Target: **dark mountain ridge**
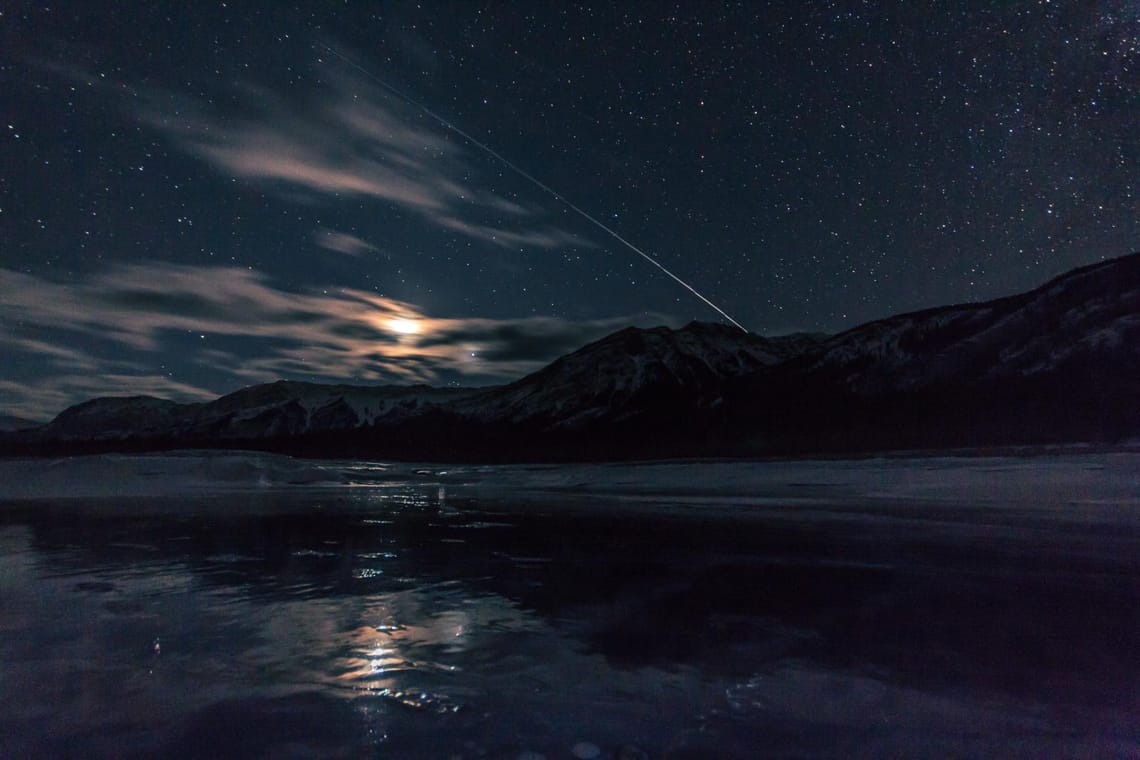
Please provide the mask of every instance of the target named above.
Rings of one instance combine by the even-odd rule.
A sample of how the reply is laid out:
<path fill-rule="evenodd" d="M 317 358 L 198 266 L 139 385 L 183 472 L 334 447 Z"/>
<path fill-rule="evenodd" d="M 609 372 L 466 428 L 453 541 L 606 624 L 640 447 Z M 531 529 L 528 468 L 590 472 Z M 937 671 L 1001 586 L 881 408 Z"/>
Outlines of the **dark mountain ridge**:
<path fill-rule="evenodd" d="M 1029 292 L 982 303 L 940 307 L 873 321 L 834 336 L 761 337 L 722 325 L 694 322 L 682 328 L 628 328 L 590 344 L 511 384 L 489 388 L 374 387 L 284 382 L 248 387 L 208 403 L 182 404 L 146 397 L 96 399 L 70 408 L 34 431 L 0 434 L 0 446 L 7 454 L 193 447 L 246 447 L 320 456 L 376 456 L 412 459 L 517 460 L 763 455 L 1087 441 L 1116 442 L 1140 435 L 1140 253 L 1076 269 Z"/>
<path fill-rule="evenodd" d="M 331 385 L 291 381 L 280 381 L 244 388 L 210 402 L 181 404 L 148 396 L 98 398 L 70 407 L 35 433 L 45 440 L 72 441 L 140 441 L 146 439 L 168 439 L 202 443 L 284 438 L 292 438 L 318 432 L 333 432 L 379 423 L 391 423 L 430 404 L 453 401 L 484 390 L 435 388 L 427 386 L 371 386 Z"/>
<path fill-rule="evenodd" d="M 573 430 L 604 422 L 614 423 L 645 415 L 655 405 L 665 402 L 675 405 L 674 411 L 687 407 L 704 408 L 719 399 L 726 379 L 746 376 L 767 367 L 776 366 L 818 345 L 818 341 L 804 335 L 769 339 L 723 325 L 694 322 L 676 331 L 663 326 L 648 329 L 626 328 L 563 357 L 544 368 L 520 380 L 455 405 L 456 411 L 483 421 L 502 421 L 550 430 Z"/>
<path fill-rule="evenodd" d="M 1119 442 L 1140 432 L 1140 257 L 1136 254 L 1071 271 L 1032 291 L 983 303 L 941 307 L 867 323 L 822 342 L 819 351 L 799 356 L 773 372 L 761 373 L 737 383 L 730 391 L 752 448 L 784 450 L 959 446 L 1077 441 Z"/>

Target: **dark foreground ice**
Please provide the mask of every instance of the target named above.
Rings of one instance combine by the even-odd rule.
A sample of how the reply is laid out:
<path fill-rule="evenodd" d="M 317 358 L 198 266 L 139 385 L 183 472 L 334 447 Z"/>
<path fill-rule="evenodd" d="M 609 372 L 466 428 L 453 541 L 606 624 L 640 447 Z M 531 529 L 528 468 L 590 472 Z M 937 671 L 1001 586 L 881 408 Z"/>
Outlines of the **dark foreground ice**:
<path fill-rule="evenodd" d="M 395 466 L 362 462 L 309 463 L 269 456 L 206 454 L 0 463 L 0 758 L 53 756 L 533 758 L 610 757 L 1134 757 L 1140 755 L 1140 461 L 1136 454 L 1067 454 L 1042 457 L 491 468 Z"/>

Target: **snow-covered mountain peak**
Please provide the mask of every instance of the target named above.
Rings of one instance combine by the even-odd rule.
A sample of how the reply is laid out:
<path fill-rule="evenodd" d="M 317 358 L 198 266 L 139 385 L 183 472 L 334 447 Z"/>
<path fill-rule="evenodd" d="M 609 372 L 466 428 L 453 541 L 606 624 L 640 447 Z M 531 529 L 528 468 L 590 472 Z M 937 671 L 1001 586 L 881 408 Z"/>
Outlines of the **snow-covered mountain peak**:
<path fill-rule="evenodd" d="M 665 327 L 623 329 L 561 358 L 528 377 L 459 406 L 460 411 L 478 419 L 507 419 L 513 422 L 573 429 L 602 419 L 625 420 L 670 405 L 706 407 L 717 403 L 725 381 L 774 366 L 817 344 L 799 335 L 791 339 L 768 339 L 729 326 L 694 321 L 679 330 Z"/>
<path fill-rule="evenodd" d="M 1072 271 L 1026 293 L 982 303 L 942 307 L 877 320 L 832 337 L 800 335 L 766 338 L 725 325 L 696 322 L 681 327 L 627 328 L 588 345 L 509 385 L 482 389 L 331 385 L 284 381 L 245 388 L 208 403 L 182 404 L 146 397 L 97 399 L 68 409 L 48 425 L 30 432 L 0 435 L 12 451 L 29 445 L 45 452 L 78 448 L 259 445 L 319 455 L 373 453 L 404 457 L 512 458 L 746 453 L 900 446 L 978 445 L 986 441 L 1119 440 L 1140 428 L 1140 253 Z"/>

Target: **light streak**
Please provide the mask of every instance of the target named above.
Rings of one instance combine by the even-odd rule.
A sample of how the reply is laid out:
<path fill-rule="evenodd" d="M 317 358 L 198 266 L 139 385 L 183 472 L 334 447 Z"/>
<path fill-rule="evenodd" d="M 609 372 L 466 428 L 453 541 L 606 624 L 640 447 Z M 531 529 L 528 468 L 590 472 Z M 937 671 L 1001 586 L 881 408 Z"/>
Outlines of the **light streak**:
<path fill-rule="evenodd" d="M 541 189 L 651 264 L 703 302 L 736 327 L 746 332 L 746 328 L 692 286 L 648 254 L 592 215 L 573 203 L 564 196 L 517 165 L 489 146 L 468 133 L 447 119 L 388 83 L 360 64 L 328 45 L 318 41 L 316 45 L 342 61 L 408 104 L 420 110 L 486 153 L 493 157 L 517 174 Z"/>

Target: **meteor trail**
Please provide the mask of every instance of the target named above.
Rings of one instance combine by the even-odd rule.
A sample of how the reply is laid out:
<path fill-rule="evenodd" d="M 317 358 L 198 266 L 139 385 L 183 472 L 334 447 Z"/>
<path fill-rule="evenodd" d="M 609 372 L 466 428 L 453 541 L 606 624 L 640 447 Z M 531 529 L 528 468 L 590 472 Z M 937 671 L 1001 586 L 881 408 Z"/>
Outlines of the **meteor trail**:
<path fill-rule="evenodd" d="M 513 171 L 544 191 L 650 263 L 741 330 L 747 332 L 745 328 L 722 309 L 658 261 L 627 240 L 615 231 L 547 185 L 509 160 L 492 148 L 466 132 L 448 120 L 385 81 L 355 61 L 328 45 L 317 42 L 316 46 L 325 50 L 410 105 L 418 109 L 496 159 Z"/>

